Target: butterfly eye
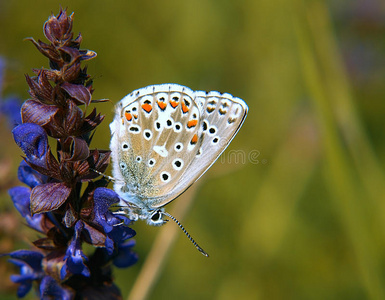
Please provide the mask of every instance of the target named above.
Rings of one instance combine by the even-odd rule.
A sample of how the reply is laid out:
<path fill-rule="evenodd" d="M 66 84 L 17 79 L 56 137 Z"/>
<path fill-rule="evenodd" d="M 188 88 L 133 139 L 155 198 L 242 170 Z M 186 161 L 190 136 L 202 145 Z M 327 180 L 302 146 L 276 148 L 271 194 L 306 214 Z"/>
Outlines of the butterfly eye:
<path fill-rule="evenodd" d="M 160 212 L 161 211 L 156 211 L 152 214 L 151 219 L 152 221 L 156 223 L 157 222 L 161 220 L 162 216 Z"/>

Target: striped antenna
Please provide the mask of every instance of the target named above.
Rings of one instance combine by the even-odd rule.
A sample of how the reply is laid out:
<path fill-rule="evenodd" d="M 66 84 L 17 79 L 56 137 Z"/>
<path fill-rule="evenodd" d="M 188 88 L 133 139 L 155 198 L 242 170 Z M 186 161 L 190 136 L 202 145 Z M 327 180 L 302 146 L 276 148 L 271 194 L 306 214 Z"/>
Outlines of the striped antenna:
<path fill-rule="evenodd" d="M 189 239 L 193 244 L 204 256 L 209 257 L 208 253 L 205 252 L 195 241 L 190 235 L 179 221 L 174 217 L 168 213 L 166 212 L 160 212 L 165 215 L 174 221 L 182 230 Z"/>
<path fill-rule="evenodd" d="M 90 168 L 90 170 L 100 175 L 109 180 L 113 182 L 120 182 L 124 183 L 124 181 L 116 179 L 116 178 L 106 175 L 96 170 L 97 169 Z"/>

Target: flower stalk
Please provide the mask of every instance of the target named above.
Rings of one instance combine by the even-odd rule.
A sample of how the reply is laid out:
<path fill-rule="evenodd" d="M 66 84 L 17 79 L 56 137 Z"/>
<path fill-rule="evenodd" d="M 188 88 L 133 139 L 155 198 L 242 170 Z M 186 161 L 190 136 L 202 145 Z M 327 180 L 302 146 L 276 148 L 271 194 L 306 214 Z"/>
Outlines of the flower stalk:
<path fill-rule="evenodd" d="M 112 214 L 109 210 L 110 206 L 119 202 L 119 198 L 115 192 L 106 188 L 108 183 L 104 178 L 98 179 L 98 172 L 104 172 L 109 164 L 110 151 L 89 148 L 96 128 L 105 118 L 94 109 L 87 113 L 90 103 L 98 103 L 106 100 L 92 100 L 93 87 L 91 77 L 80 63 L 93 59 L 96 55 L 95 51 L 79 49 L 83 37 L 79 34 L 75 39 L 72 30 L 73 16 L 61 9 L 57 16 L 51 15 L 44 25 L 44 34 L 49 43 L 28 38 L 42 54 L 48 58 L 50 68 L 33 69 L 35 76 L 25 75 L 31 98 L 23 103 L 20 112 L 22 123 L 15 127 L 12 132 L 16 143 L 25 154 L 18 170 L 18 179 L 27 186 L 12 187 L 9 192 L 15 206 L 30 227 L 40 233 L 41 237 L 33 243 L 35 250 L 19 250 L 9 254 L 11 262 L 20 268 L 20 274 L 12 276 L 12 280 L 19 284 L 18 293 L 19 298 L 25 296 L 36 282 L 37 291 L 41 298 L 68 299 L 80 299 L 92 297 L 99 294 L 101 299 L 121 299 L 119 289 L 113 284 L 112 265 L 119 267 L 127 267 L 137 262 L 137 255 L 132 251 L 134 231 L 128 227 L 130 221 L 126 216 Z M 85 242 L 95 247 L 93 254 L 84 254 L 82 246 Z M 51 148 L 49 139 L 56 140 L 56 149 Z"/>

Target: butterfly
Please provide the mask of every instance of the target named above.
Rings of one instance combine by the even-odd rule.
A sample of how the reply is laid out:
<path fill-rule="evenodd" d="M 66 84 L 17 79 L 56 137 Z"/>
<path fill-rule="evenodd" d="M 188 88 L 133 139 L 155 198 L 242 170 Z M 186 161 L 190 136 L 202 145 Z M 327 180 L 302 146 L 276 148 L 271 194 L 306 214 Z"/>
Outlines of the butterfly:
<path fill-rule="evenodd" d="M 248 107 L 244 101 L 227 93 L 194 91 L 187 87 L 176 84 L 161 84 L 148 86 L 134 91 L 122 99 L 115 107 L 115 117 L 110 125 L 111 135 L 110 145 L 112 161 L 112 172 L 114 180 L 114 189 L 121 199 L 120 207 L 122 212 L 135 221 L 139 219 L 146 220 L 149 225 L 159 226 L 168 221 L 165 216 L 175 221 L 193 243 L 204 255 L 208 256 L 191 237 L 177 219 L 166 212 L 164 207 L 180 195 L 205 173 L 229 144 L 242 125 L 247 115 Z"/>

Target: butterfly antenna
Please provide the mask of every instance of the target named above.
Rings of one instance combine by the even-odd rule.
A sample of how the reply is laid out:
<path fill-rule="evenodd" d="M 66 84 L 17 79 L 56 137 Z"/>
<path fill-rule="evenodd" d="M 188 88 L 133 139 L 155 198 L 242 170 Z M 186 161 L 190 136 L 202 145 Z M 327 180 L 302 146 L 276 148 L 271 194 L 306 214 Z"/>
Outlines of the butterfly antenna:
<path fill-rule="evenodd" d="M 122 181 L 110 176 L 104 174 L 95 169 L 91 168 L 90 169 L 90 170 L 100 175 L 109 180 L 113 182 L 122 182 Z"/>
<path fill-rule="evenodd" d="M 209 257 L 208 253 L 205 252 L 195 241 L 190 235 L 180 222 L 174 217 L 168 213 L 167 212 L 163 212 L 161 213 L 165 215 L 174 221 L 182 230 L 192 243 L 204 256 Z"/>

